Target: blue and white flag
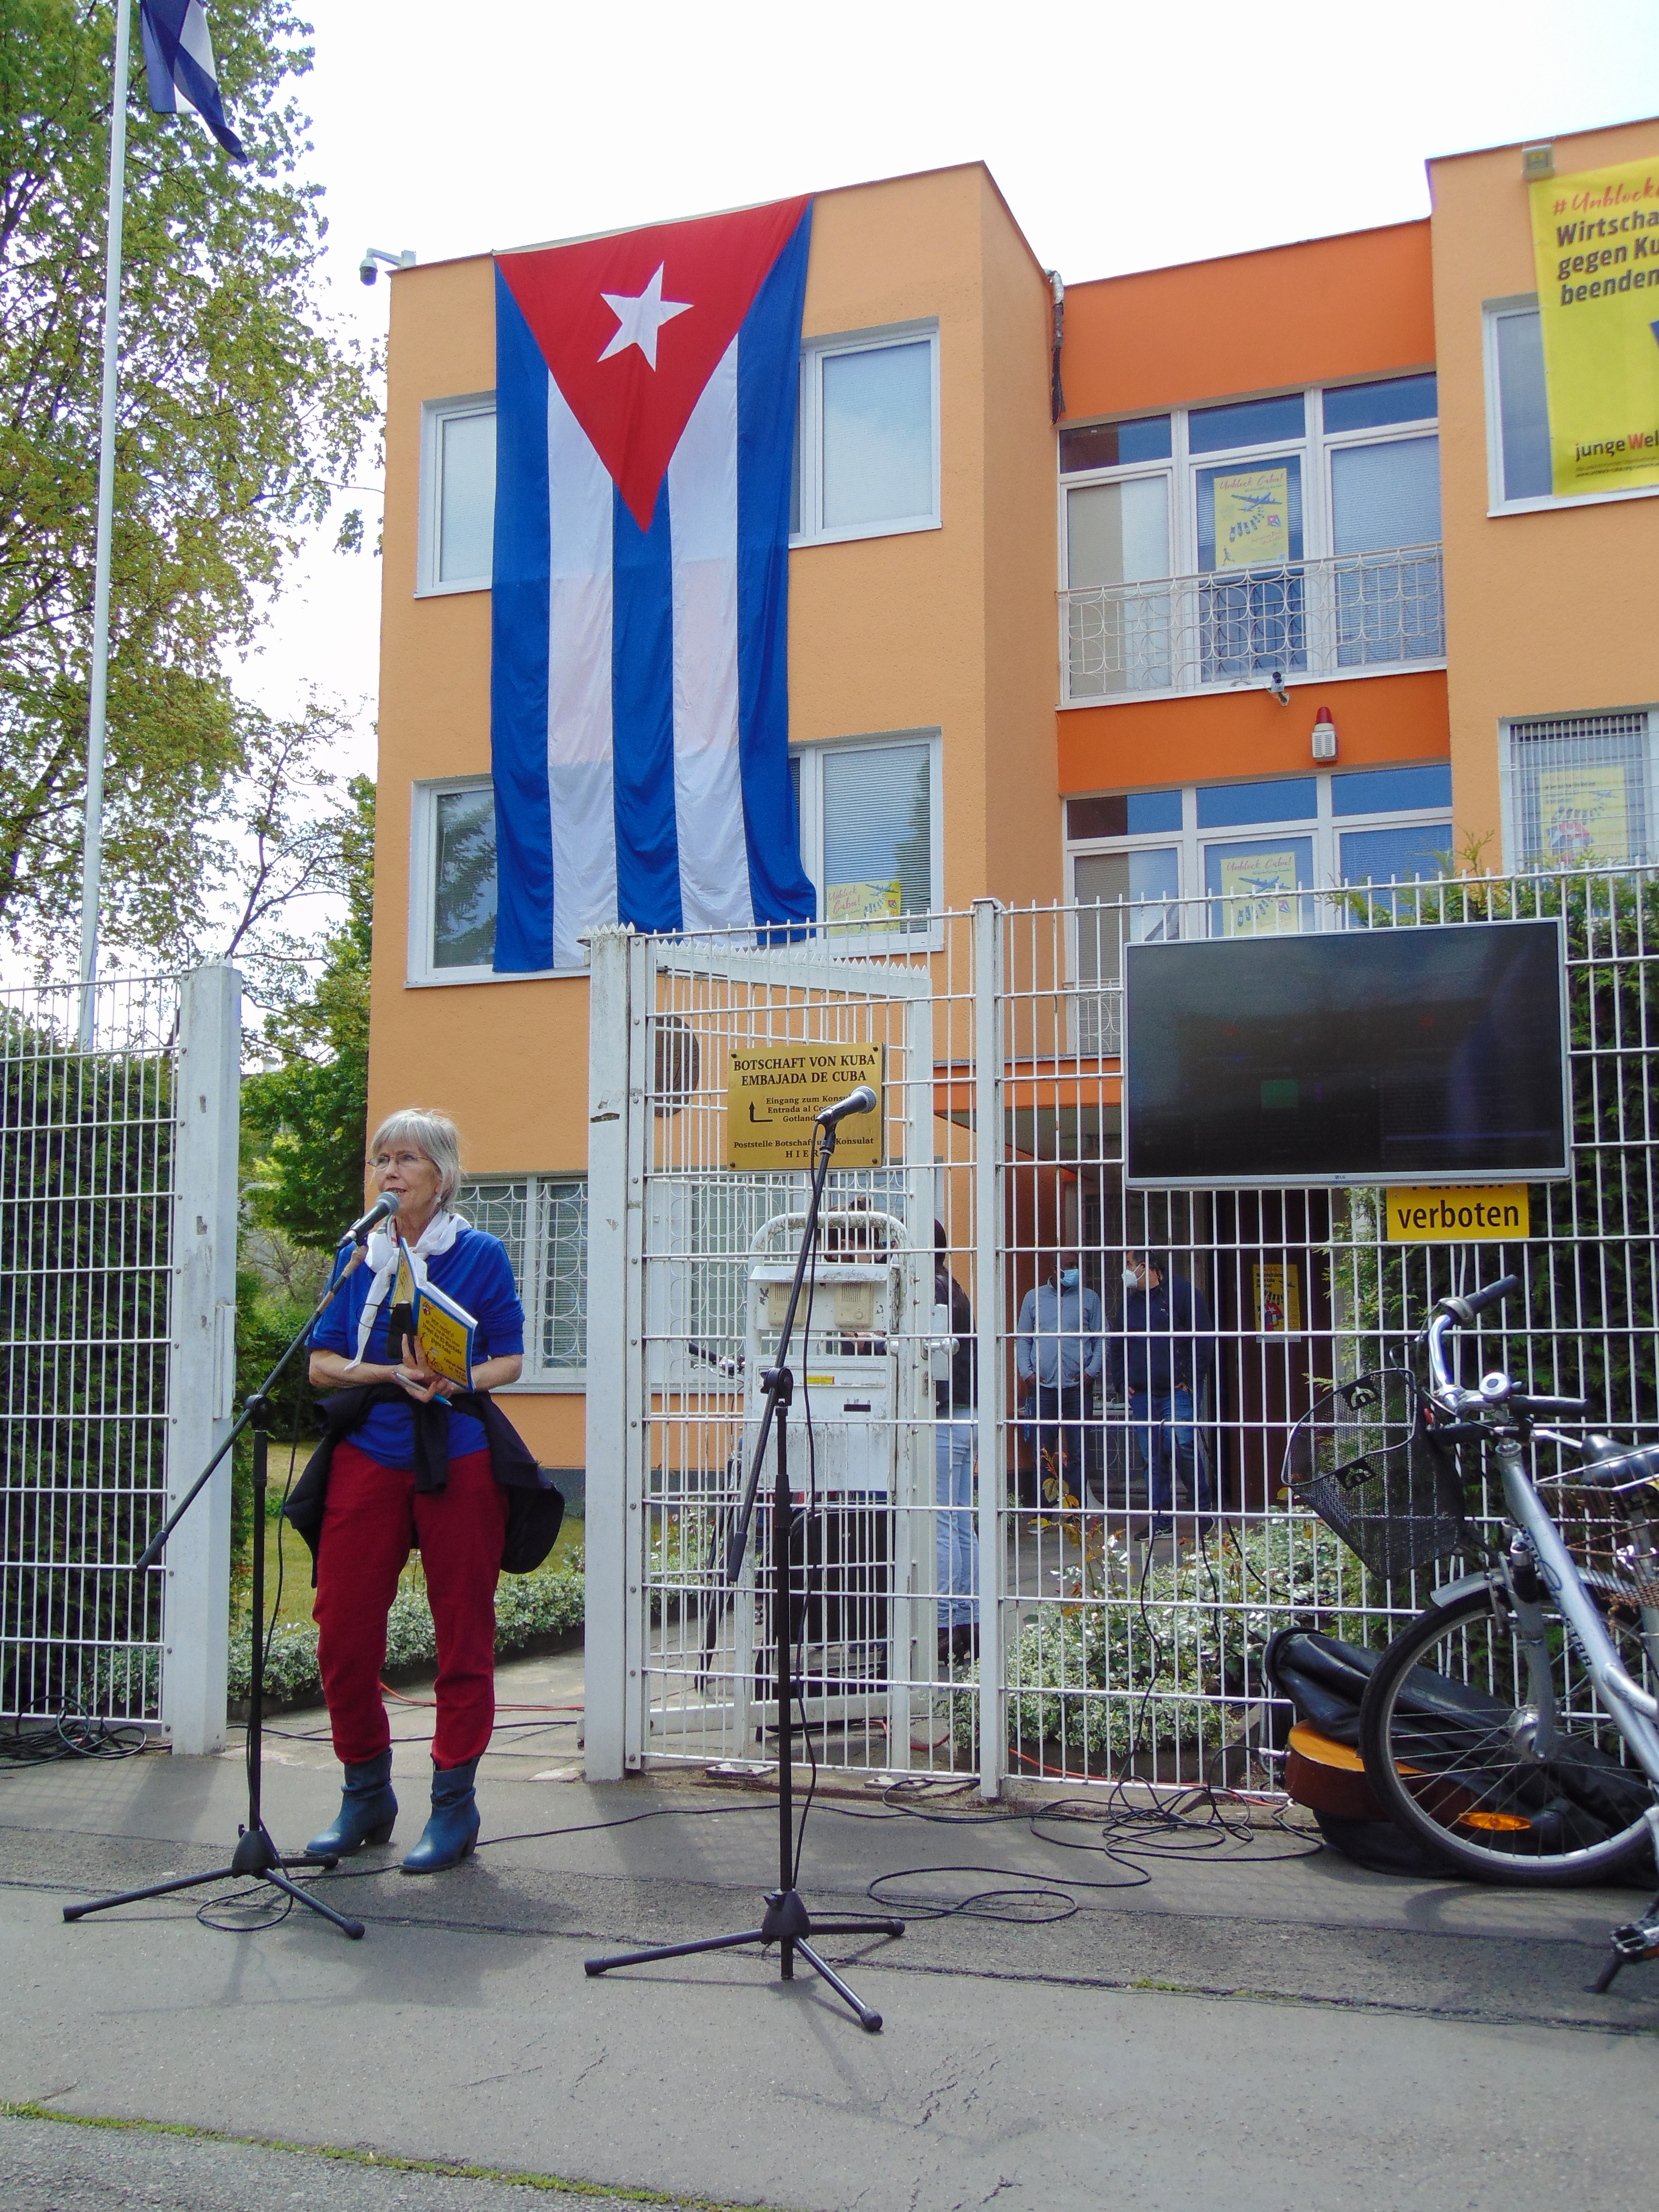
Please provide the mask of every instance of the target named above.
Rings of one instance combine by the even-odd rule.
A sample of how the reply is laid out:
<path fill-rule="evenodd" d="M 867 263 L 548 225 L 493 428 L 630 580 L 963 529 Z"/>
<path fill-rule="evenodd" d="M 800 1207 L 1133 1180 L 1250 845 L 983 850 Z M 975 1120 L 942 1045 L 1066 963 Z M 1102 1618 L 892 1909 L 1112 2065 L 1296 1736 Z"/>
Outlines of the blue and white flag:
<path fill-rule="evenodd" d="M 652 932 L 759 927 L 811 921 L 815 895 L 800 864 L 797 812 L 789 776 L 787 655 L 789 508 L 811 201 L 797 201 L 497 258 L 497 464 L 492 622 L 492 750 L 497 834 L 496 972 L 521 973 L 582 965 L 581 938 L 618 920 Z"/>
<path fill-rule="evenodd" d="M 140 0 L 140 22 L 152 110 L 161 113 L 176 113 L 180 97 L 199 113 L 221 146 L 236 159 L 246 159 L 246 149 L 228 123 L 220 94 L 206 10 L 201 0 Z"/>

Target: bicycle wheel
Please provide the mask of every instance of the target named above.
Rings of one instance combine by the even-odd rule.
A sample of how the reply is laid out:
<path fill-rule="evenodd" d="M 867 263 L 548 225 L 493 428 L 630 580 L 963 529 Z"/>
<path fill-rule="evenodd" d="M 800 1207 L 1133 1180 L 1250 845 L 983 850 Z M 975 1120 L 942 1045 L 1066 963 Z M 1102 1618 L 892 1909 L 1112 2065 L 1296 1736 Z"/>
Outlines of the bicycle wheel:
<path fill-rule="evenodd" d="M 1528 1660 L 1504 1595 L 1483 1589 L 1426 1611 L 1393 1642 L 1371 1676 L 1361 1708 L 1359 1746 L 1370 1785 L 1389 1815 L 1442 1862 L 1474 1880 L 1518 1886 L 1565 1886 L 1603 1880 L 1646 1846 L 1651 1834 L 1644 1815 L 1655 1793 L 1639 1767 L 1629 1761 L 1615 1724 L 1596 1697 L 1575 1636 L 1559 1613 L 1547 1608 L 1547 1642 L 1557 1701 L 1557 1740 L 1544 1756 L 1537 1751 L 1538 1715 L 1529 1701 Z M 1613 1612 L 1607 1625 L 1630 1673 L 1641 1679 L 1640 1616 Z"/>

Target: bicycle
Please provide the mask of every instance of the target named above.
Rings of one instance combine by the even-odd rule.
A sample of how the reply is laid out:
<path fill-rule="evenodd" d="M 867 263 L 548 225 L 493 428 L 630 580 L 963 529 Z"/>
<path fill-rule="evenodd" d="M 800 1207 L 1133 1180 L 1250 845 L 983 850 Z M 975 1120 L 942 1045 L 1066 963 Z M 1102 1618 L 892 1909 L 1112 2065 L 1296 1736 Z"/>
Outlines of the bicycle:
<path fill-rule="evenodd" d="M 1347 1425 L 1346 1455 L 1320 1446 L 1338 1432 L 1330 1413 L 1309 1415 L 1295 1484 L 1373 1571 L 1390 1577 L 1458 1550 L 1485 1549 L 1488 1563 L 1443 1588 L 1378 1658 L 1360 1705 L 1359 1747 L 1370 1786 L 1386 1813 L 1435 1863 L 1476 1880 L 1522 1886 L 1582 1884 L 1605 1879 L 1659 1844 L 1659 1701 L 1635 1677 L 1659 1668 L 1659 1447 L 1628 1447 L 1601 1436 L 1570 1437 L 1541 1423 L 1588 1412 L 1583 1401 L 1528 1394 L 1499 1370 L 1466 1389 L 1452 1372 L 1450 1338 L 1518 1287 L 1511 1275 L 1467 1297 L 1443 1297 L 1415 1345 L 1427 1356 L 1427 1389 L 1403 1369 L 1361 1378 L 1330 1395 Z M 1455 1455 L 1465 1446 L 1494 1456 L 1510 1533 L 1506 1547 L 1469 1528 Z M 1616 1931 L 1601 1990 L 1626 1962 L 1659 1955 L 1659 1897 L 1641 1918 Z M 1559 1474 L 1535 1474 L 1528 1464 L 1537 1444 L 1553 1447 L 1574 1462 Z"/>

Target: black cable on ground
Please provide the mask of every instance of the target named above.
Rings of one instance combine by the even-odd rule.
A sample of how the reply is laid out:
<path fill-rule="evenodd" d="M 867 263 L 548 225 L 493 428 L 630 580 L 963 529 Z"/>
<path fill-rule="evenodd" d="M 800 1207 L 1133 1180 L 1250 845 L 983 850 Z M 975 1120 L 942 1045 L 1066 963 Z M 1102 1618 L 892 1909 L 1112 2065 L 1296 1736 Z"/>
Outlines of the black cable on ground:
<path fill-rule="evenodd" d="M 75 1758 L 110 1759 L 133 1757 L 143 1750 L 149 1739 L 142 1724 L 65 1713 L 55 1723 L 25 1729 L 20 1721 L 14 1723 L 11 1732 L 0 1737 L 0 1773 Z"/>

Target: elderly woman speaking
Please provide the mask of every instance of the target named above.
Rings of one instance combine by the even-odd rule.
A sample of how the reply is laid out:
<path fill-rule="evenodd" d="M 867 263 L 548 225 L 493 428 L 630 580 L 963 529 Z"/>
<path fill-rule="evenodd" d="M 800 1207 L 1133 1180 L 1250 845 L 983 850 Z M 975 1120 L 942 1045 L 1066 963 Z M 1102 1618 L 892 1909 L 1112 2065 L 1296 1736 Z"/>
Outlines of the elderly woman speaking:
<path fill-rule="evenodd" d="M 420 1547 L 439 1651 L 430 1820 L 402 1870 L 416 1875 L 450 1867 L 471 1853 L 479 1829 L 474 1776 L 494 1727 L 495 1595 L 508 1520 L 508 1496 L 492 1462 L 491 1446 L 507 1424 L 484 1396 L 468 1397 L 428 1365 L 405 1305 L 395 1310 L 399 1341 L 388 1341 L 397 1282 L 439 1287 L 477 1320 L 471 1384 L 478 1395 L 517 1380 L 522 1367 L 523 1314 L 506 1248 L 452 1210 L 459 1177 L 459 1139 L 454 1123 L 438 1112 L 410 1109 L 392 1115 L 376 1131 L 370 1150 L 375 1187 L 398 1200 L 391 1226 L 380 1228 L 312 1334 L 310 1381 L 343 1394 L 330 1400 L 320 1480 L 306 1474 L 313 1492 L 319 1668 L 345 1790 L 337 1820 L 307 1846 L 315 1856 L 343 1856 L 389 1839 L 398 1808 L 391 1782 L 391 1735 L 380 1689 L 389 1610 L 411 1547 Z M 350 1255 L 343 1247 L 336 1279 Z"/>

